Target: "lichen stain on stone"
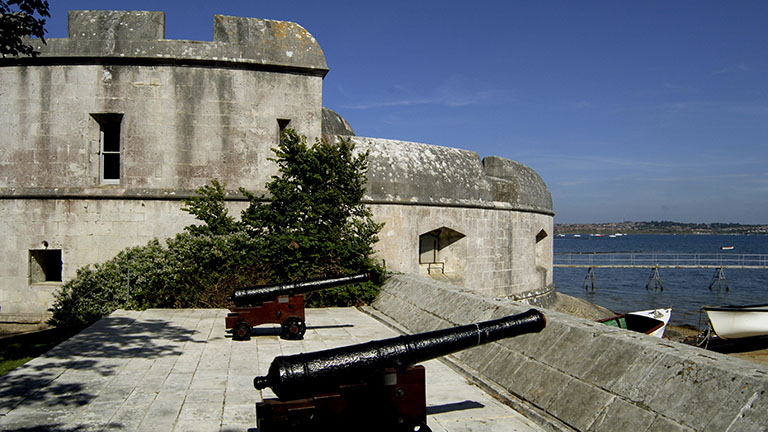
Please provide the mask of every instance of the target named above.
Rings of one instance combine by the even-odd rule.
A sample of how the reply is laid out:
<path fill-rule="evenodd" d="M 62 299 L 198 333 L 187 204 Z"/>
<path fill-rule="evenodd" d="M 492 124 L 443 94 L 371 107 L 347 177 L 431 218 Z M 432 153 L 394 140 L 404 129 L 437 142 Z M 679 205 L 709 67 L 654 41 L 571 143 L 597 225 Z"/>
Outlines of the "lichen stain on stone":
<path fill-rule="evenodd" d="M 317 48 L 315 38 L 301 26 L 293 22 L 285 21 L 263 20 L 268 23 L 272 37 L 281 43 L 283 47 L 287 48 L 291 47 L 298 48 L 299 52 L 310 52 Z M 286 55 L 290 58 L 296 53 L 292 50 L 286 50 Z M 288 51 L 292 54 L 287 54 Z"/>
<path fill-rule="evenodd" d="M 272 34 L 276 38 L 281 39 L 285 39 L 291 32 L 289 32 L 292 23 L 285 21 L 281 21 L 267 20 L 271 25 Z"/>

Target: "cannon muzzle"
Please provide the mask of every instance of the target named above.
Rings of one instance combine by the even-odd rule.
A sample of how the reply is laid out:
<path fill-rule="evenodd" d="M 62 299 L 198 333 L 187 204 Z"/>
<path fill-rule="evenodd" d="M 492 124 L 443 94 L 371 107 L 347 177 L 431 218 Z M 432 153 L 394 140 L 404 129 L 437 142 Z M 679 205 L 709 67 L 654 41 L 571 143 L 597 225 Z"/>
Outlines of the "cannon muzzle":
<path fill-rule="evenodd" d="M 321 351 L 276 357 L 271 364 L 266 376 L 254 377 L 254 386 L 258 389 L 271 388 L 281 401 L 300 399 L 334 391 L 339 385 L 360 382 L 387 368 L 402 370 L 417 363 L 449 354 L 475 346 L 514 336 L 541 331 L 546 325 L 544 314 L 532 308 L 527 312 L 498 319 L 418 334 L 403 336 Z"/>
<path fill-rule="evenodd" d="M 364 282 L 370 280 L 370 273 L 357 274 L 358 275 L 327 279 L 268 285 L 253 286 L 235 289 L 229 299 L 237 306 L 245 306 L 254 305 L 273 300 L 277 297 L 284 295 L 293 295 L 302 294 L 354 283 Z"/>

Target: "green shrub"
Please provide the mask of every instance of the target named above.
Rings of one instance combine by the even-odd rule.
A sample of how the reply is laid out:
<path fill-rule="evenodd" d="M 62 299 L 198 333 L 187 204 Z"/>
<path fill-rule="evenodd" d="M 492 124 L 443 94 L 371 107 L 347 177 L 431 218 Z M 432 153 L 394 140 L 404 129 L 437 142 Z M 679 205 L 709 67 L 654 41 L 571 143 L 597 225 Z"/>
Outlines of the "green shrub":
<path fill-rule="evenodd" d="M 344 138 L 332 144 L 323 140 L 310 147 L 306 143 L 306 139 L 287 129 L 278 149 L 274 149 L 280 175 L 266 185 L 271 197 L 257 199 L 246 191 L 241 191 L 252 199 L 249 208 L 243 212 L 241 222 L 253 236 L 262 236 L 265 249 L 265 260 L 272 264 L 272 275 L 275 280 L 298 280 L 328 277 L 346 273 L 353 269 L 368 269 L 372 267 L 373 244 L 378 240 L 377 235 L 382 225 L 372 222 L 370 209 L 361 203 L 365 190 L 367 166 L 367 153 L 354 156 L 354 145 Z"/>
<path fill-rule="evenodd" d="M 50 324 L 62 327 L 78 326 L 95 321 L 121 307 L 132 308 L 140 306 L 135 299 L 142 299 L 142 292 L 166 279 L 160 274 L 167 268 L 164 264 L 165 250 L 156 239 L 146 245 L 126 249 L 107 262 L 87 266 L 77 270 L 76 277 L 66 283 L 55 295 L 55 300 L 52 310 L 53 314 Z M 129 298 L 130 287 L 134 287 L 134 299 Z"/>
<path fill-rule="evenodd" d="M 370 210 L 360 202 L 364 195 L 367 167 L 367 153 L 355 155 L 353 142 L 341 139 L 335 143 L 320 141 L 308 147 L 305 138 L 288 129 L 275 152 L 279 173 L 266 186 L 271 198 L 259 197 L 240 189 L 250 202 L 237 222 L 229 215 L 225 203 L 225 186 L 214 180 L 198 189 L 196 196 L 186 200 L 183 209 L 203 224 L 186 226 L 183 232 L 162 243 L 156 239 L 143 246 L 128 248 L 109 261 L 79 269 L 75 278 L 67 282 L 55 296 L 51 324 L 63 327 L 81 326 L 99 319 L 117 309 L 227 307 L 227 298 L 234 288 L 252 285 L 326 278 L 369 272 L 373 275 L 371 282 L 335 288 L 308 294 L 308 306 L 352 306 L 370 303 L 377 294 L 384 277 L 384 269 L 373 261 L 373 247 L 382 225 L 372 222 Z"/>

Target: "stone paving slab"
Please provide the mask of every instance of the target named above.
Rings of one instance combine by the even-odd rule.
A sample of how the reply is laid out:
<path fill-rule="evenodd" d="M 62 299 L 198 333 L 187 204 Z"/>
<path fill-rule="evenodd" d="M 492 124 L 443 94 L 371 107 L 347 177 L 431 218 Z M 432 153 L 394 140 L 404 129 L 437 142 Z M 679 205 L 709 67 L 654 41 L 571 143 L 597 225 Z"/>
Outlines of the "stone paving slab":
<path fill-rule="evenodd" d="M 270 390 L 258 391 L 251 386 L 254 376 L 264 375 L 274 356 L 319 350 L 397 336 L 396 332 L 367 314 L 353 308 L 307 309 L 307 332 L 303 341 L 286 341 L 278 338 L 279 326 L 266 325 L 255 328 L 256 336 L 249 341 L 234 342 L 224 329 L 225 310 L 169 310 L 117 311 L 40 357 L 0 378 L 0 430 L 95 431 L 257 431 L 255 403 L 274 395 Z M 425 362 L 427 378 L 428 425 L 434 432 L 483 431 L 540 431 L 540 427 L 484 392 L 438 360 Z"/>

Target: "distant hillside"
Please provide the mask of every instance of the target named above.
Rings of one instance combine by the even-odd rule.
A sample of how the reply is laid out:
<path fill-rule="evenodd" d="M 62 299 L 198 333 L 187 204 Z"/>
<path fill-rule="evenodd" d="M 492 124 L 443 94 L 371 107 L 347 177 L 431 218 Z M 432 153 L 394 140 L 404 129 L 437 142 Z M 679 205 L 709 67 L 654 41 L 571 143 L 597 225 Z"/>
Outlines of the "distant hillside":
<path fill-rule="evenodd" d="M 587 224 L 554 224 L 555 234 L 581 233 L 599 233 L 603 234 L 626 233 L 667 234 L 677 233 L 700 234 L 768 234 L 768 225 L 748 225 L 733 223 L 713 223 L 709 224 L 697 223 L 687 223 L 667 221 L 633 222 L 626 221 L 622 222 Z"/>

